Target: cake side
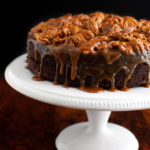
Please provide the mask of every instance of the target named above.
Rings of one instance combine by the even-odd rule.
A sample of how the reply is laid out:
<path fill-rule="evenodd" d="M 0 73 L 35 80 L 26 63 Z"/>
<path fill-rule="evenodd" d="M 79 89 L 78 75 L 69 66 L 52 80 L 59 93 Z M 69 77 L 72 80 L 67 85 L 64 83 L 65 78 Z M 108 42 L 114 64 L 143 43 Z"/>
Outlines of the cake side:
<path fill-rule="evenodd" d="M 101 87 L 105 89 L 111 89 L 115 88 L 120 89 L 129 87 L 144 86 L 148 84 L 149 80 L 148 81 L 149 71 L 149 67 L 141 55 L 135 55 L 137 54 L 129 55 L 123 55 L 118 59 L 111 64 L 108 65 L 104 57 L 100 54 L 95 56 L 89 54 L 87 55 L 81 54 L 78 60 L 77 69 L 77 74 L 74 80 L 71 79 L 71 66 L 72 68 L 71 61 L 68 54 L 67 59 L 63 69 L 63 74 L 59 73 L 61 72 L 61 67 L 59 62 L 54 56 L 49 53 L 51 51 L 45 46 L 38 42 L 33 42 L 33 40 L 32 40 L 28 43 L 30 43 L 28 47 L 28 60 L 28 68 L 36 75 L 48 80 L 59 83 L 60 84 L 64 84 L 69 86 L 78 87 L 82 86 L 83 87 L 93 87 L 91 86 Z M 40 51 L 44 52 L 45 51 L 41 49 L 43 48 L 46 50 L 43 56 L 40 55 Z M 40 49 L 38 52 L 38 48 Z"/>

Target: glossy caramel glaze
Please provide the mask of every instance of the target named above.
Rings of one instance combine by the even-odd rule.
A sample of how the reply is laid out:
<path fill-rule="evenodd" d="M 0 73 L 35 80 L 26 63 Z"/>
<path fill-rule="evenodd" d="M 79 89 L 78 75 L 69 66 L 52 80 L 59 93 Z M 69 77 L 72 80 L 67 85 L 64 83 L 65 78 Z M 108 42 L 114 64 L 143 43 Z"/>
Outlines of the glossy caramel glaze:
<path fill-rule="evenodd" d="M 32 80 L 37 81 L 44 81 L 44 79 L 38 76 L 34 76 L 33 75 Z"/>
<path fill-rule="evenodd" d="M 67 85 L 69 79 L 67 74 L 68 74 L 69 69 L 71 70 L 70 77 L 71 80 L 78 78 L 80 82 L 82 87 L 85 87 L 84 83 L 87 77 L 90 76 L 94 79 L 93 80 L 92 86 L 95 87 L 99 87 L 99 82 L 105 79 L 109 80 L 111 82 L 111 86 L 110 91 L 116 91 L 114 84 L 115 80 L 115 76 L 120 70 L 124 70 L 125 72 L 125 76 L 124 85 L 122 89 L 123 90 L 127 89 L 127 82 L 130 78 L 135 69 L 138 64 L 144 63 L 150 66 L 150 51 L 145 50 L 141 53 L 136 52 L 132 52 L 132 54 L 128 55 L 122 53 L 116 49 L 112 50 L 111 48 L 110 53 L 108 52 L 109 59 L 113 59 L 111 65 L 101 53 L 97 53 L 96 55 L 86 54 L 87 55 L 77 52 L 77 48 L 73 48 L 69 50 L 68 51 L 67 45 L 63 45 L 62 47 L 53 47 L 50 45 L 44 45 L 37 41 L 32 39 L 29 39 L 28 43 L 28 47 L 30 47 L 31 43 L 32 43 L 34 50 L 34 59 L 37 60 L 37 59 L 40 55 L 40 59 L 37 61 L 40 61 L 40 69 L 38 75 L 39 76 L 43 75 L 42 74 L 43 63 L 43 59 L 49 55 L 54 57 L 56 62 L 56 70 L 54 82 L 58 84 L 58 78 L 59 74 L 61 75 L 65 74 L 65 83 L 63 84 Z M 30 53 L 28 50 L 28 58 L 31 58 Z M 150 84 L 148 79 L 146 84 Z"/>
<path fill-rule="evenodd" d="M 91 93 L 97 93 L 105 91 L 104 90 L 104 89 L 97 87 L 81 87 L 77 89 L 79 89 L 79 90 Z"/>

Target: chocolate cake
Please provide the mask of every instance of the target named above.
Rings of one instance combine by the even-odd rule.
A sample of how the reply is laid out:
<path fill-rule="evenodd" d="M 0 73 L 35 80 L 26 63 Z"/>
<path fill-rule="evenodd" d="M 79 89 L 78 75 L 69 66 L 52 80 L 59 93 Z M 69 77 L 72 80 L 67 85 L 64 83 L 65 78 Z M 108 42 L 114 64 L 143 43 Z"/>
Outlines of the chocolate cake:
<path fill-rule="evenodd" d="M 121 17 L 121 16 L 113 14 L 108 14 L 100 12 L 95 12 L 88 15 L 84 14 L 73 15 L 69 14 L 58 18 L 53 18 L 39 24 L 32 28 L 28 34 L 27 47 L 27 57 L 28 69 L 32 71 L 36 76 L 53 82 L 56 84 L 61 84 L 66 86 L 77 87 L 84 90 L 95 89 L 101 90 L 106 89 L 114 92 L 116 89 L 125 90 L 132 87 L 144 86 L 149 87 L 150 59 L 150 21 L 143 19 L 139 20 L 139 21 L 132 17 L 126 16 Z"/>

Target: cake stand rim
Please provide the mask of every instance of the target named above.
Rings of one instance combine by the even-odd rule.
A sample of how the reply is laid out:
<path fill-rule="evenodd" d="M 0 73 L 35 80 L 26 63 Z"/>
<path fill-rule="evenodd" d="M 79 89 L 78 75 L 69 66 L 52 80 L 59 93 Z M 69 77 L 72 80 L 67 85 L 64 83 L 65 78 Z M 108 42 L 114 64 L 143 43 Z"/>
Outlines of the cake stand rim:
<path fill-rule="evenodd" d="M 63 87 L 57 85 L 53 85 L 50 81 L 38 82 L 34 81 L 31 79 L 33 75 L 29 70 L 24 69 L 25 65 L 25 62 L 26 54 L 22 54 L 24 55 L 19 56 L 10 63 L 7 67 L 5 71 L 5 78 L 8 84 L 17 91 L 24 95 L 40 101 L 56 105 L 80 109 L 104 110 L 113 111 L 122 111 L 137 110 L 146 109 L 150 108 L 150 87 L 149 89 L 142 87 L 135 89 L 131 91 L 131 96 L 129 93 L 129 95 L 125 92 L 112 92 L 106 91 L 103 93 L 95 93 L 91 94 L 80 91 L 75 88 L 72 88 L 66 89 Z M 47 91 L 48 89 L 44 90 L 39 88 L 41 84 L 44 88 L 47 84 L 47 83 L 51 83 L 47 86 L 52 89 L 54 88 L 59 90 L 64 90 L 67 94 L 67 89 L 68 91 L 68 95 L 64 94 L 63 95 L 63 91 L 62 92 Z M 141 95 L 140 97 L 140 94 L 136 95 L 136 93 L 140 91 L 140 90 L 145 91 L 146 95 Z M 33 85 L 33 82 L 35 82 L 37 86 Z M 76 92 L 74 93 L 74 97 L 71 92 Z M 27 77 L 28 79 L 27 81 L 22 79 L 26 79 Z M 18 68 L 19 70 L 16 69 Z"/>

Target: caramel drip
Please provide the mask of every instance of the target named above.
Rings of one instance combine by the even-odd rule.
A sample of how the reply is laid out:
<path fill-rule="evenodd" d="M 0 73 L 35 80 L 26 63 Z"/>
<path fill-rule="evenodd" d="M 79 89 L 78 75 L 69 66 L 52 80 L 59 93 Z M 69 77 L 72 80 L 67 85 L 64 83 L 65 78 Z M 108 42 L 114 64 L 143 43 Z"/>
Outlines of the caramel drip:
<path fill-rule="evenodd" d="M 150 87 L 150 85 L 148 84 L 146 84 L 145 87 L 148 88 Z"/>
<path fill-rule="evenodd" d="M 32 80 L 37 81 L 44 81 L 44 79 L 38 76 L 34 76 L 33 75 Z"/>
<path fill-rule="evenodd" d="M 61 62 L 60 70 L 60 74 L 63 75 L 64 69 L 64 61 Z"/>
<path fill-rule="evenodd" d="M 62 87 L 67 88 L 68 88 L 70 87 L 66 84 L 62 84 Z"/>
<path fill-rule="evenodd" d="M 92 86 L 98 88 L 99 87 L 99 83 L 93 76 L 92 78 Z"/>
<path fill-rule="evenodd" d="M 115 82 L 114 75 L 115 77 L 114 73 L 111 79 L 111 89 L 110 87 L 109 91 L 114 92 L 118 90 L 115 88 Z"/>
<path fill-rule="evenodd" d="M 67 55 L 69 54 L 71 61 L 72 66 L 71 67 L 71 79 L 74 80 L 76 76 L 77 65 L 80 53 L 79 53 L 77 48 L 68 47 L 67 44 L 64 44 L 64 45 L 56 47 L 52 46 L 51 46 L 50 50 L 51 48 L 51 54 L 55 56 L 60 63 L 60 74 L 63 75 L 64 69 L 64 67 L 66 63 Z"/>
<path fill-rule="evenodd" d="M 59 68 L 59 63 L 60 62 L 56 61 L 56 71 L 54 81 L 56 84 L 58 82 L 58 78 Z"/>
<path fill-rule="evenodd" d="M 39 76 L 43 75 L 42 74 L 43 61 L 44 56 L 45 55 L 41 56 L 41 60 L 40 67 Z"/>
<path fill-rule="evenodd" d="M 150 64 L 149 66 L 149 70 L 148 79 L 147 85 L 149 88 L 150 84 Z"/>
<path fill-rule="evenodd" d="M 91 93 L 96 93 L 103 92 L 105 90 L 103 88 L 95 87 L 84 87 L 80 86 L 82 87 L 78 88 L 80 90 Z"/>
<path fill-rule="evenodd" d="M 123 84 L 122 92 L 124 89 L 124 92 L 126 88 L 127 89 L 128 89 L 127 84 L 128 80 L 131 78 L 132 72 L 133 74 L 135 67 L 136 69 L 137 64 L 133 65 L 133 66 L 128 68 L 127 70 L 126 68 L 126 76 L 124 82 L 124 86 Z M 126 90 L 126 91 L 127 91 L 127 90 Z"/>
<path fill-rule="evenodd" d="M 107 62 L 107 64 L 112 64 L 113 62 L 114 61 L 118 59 L 121 55 L 120 52 L 116 51 L 118 50 L 113 50 L 105 49 L 107 50 L 103 51 L 103 54 Z"/>
<path fill-rule="evenodd" d="M 35 47 L 34 52 L 35 55 L 34 56 L 35 60 L 38 60 L 38 51 Z"/>
<path fill-rule="evenodd" d="M 114 73 L 111 79 L 111 89 L 115 89 L 115 84 L 114 81 L 115 83 L 114 75 L 115 77 Z"/>
<path fill-rule="evenodd" d="M 64 68 L 66 61 L 66 57 L 67 57 L 66 53 L 67 49 L 66 44 L 65 44 L 61 46 L 59 46 L 55 47 L 57 46 L 52 46 L 50 47 L 51 51 L 51 54 L 55 56 L 59 62 L 60 64 L 60 71 L 59 71 L 62 76 L 64 72 Z"/>
<path fill-rule="evenodd" d="M 150 87 L 150 65 L 149 67 L 149 72 L 147 84 L 146 83 L 145 87 L 148 88 Z"/>
<path fill-rule="evenodd" d="M 64 85 L 68 85 L 68 74 L 69 64 L 66 64 L 65 71 L 65 81 Z"/>
<path fill-rule="evenodd" d="M 72 65 L 71 70 L 71 80 L 74 80 L 76 76 L 77 72 L 76 73 L 77 67 L 77 65 L 80 54 L 77 50 L 75 52 L 74 49 L 69 52 L 69 53 Z"/>
<path fill-rule="evenodd" d="M 117 89 L 115 88 L 111 88 L 109 89 L 108 90 L 108 91 L 113 92 L 117 91 Z"/>
<path fill-rule="evenodd" d="M 80 77 L 82 76 L 77 75 L 78 80 L 79 79 L 81 87 L 85 87 L 85 82 L 84 78 Z"/>
<path fill-rule="evenodd" d="M 33 40 L 27 40 L 27 55 L 30 59 L 31 55 L 30 57 L 30 49 L 29 51 L 30 47 L 29 42 Z M 35 46 L 35 42 L 33 42 L 34 44 Z"/>
<path fill-rule="evenodd" d="M 29 69 L 28 64 L 27 66 L 26 64 L 25 69 Z"/>
<path fill-rule="evenodd" d="M 26 58 L 25 63 L 28 63 L 28 59 L 27 60 Z"/>
<path fill-rule="evenodd" d="M 130 88 L 124 87 L 119 90 L 121 91 L 129 91 Z"/>
<path fill-rule="evenodd" d="M 55 85 L 59 85 L 60 84 L 56 81 L 53 81 L 54 86 Z"/>

